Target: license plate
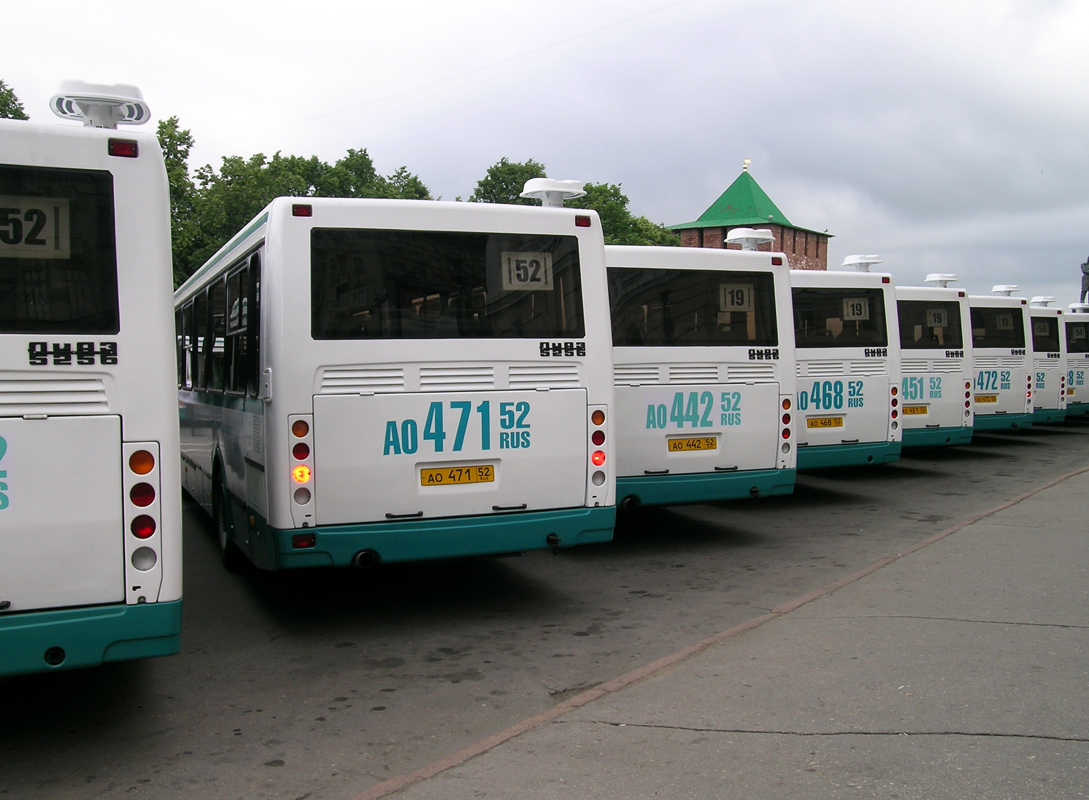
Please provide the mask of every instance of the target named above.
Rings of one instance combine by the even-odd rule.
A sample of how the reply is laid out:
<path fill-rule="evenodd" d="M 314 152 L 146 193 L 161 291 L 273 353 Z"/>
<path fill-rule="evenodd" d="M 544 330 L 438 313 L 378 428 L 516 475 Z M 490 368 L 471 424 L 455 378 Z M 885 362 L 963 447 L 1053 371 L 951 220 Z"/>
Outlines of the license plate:
<path fill-rule="evenodd" d="M 687 438 L 677 437 L 667 438 L 667 447 L 669 452 L 717 450 L 717 437 L 693 437 Z"/>
<path fill-rule="evenodd" d="M 903 408 L 903 415 L 926 415 L 928 412 L 928 407 L 925 405 L 905 405 Z"/>
<path fill-rule="evenodd" d="M 996 403 L 998 399 L 997 395 L 990 394 L 992 395 L 976 395 L 974 399 L 976 403 Z"/>
<path fill-rule="evenodd" d="M 485 465 L 457 466 L 440 468 L 421 469 L 420 474 L 421 486 L 431 486 L 478 483 L 485 482 L 494 482 L 495 478 L 494 465 L 486 464 Z"/>
<path fill-rule="evenodd" d="M 844 418 L 840 416 L 835 417 L 824 417 L 810 418 L 806 420 L 807 428 L 811 429 L 816 428 L 834 428 L 843 427 L 844 423 Z"/>
<path fill-rule="evenodd" d="M 1073 388 L 1068 388 L 1067 391 L 1067 395 L 1074 395 L 1076 390 Z"/>

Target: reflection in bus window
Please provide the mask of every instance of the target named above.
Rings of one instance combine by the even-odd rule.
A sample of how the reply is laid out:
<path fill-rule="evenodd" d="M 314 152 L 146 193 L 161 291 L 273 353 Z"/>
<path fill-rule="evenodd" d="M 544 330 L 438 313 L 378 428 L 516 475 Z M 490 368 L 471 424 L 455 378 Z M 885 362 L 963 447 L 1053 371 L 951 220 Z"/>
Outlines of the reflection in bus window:
<path fill-rule="evenodd" d="M 793 299 L 795 338 L 797 347 L 884 347 L 888 344 L 883 292 L 878 289 L 831 288 L 827 289 L 796 287 L 792 290 Z"/>
<path fill-rule="evenodd" d="M 778 344 L 774 298 L 774 278 L 770 272 L 754 272 L 642 268 L 632 269 L 608 268 L 608 277 L 614 346 L 773 346 Z"/>
<path fill-rule="evenodd" d="M 979 348 L 993 347 L 1000 348 L 1025 348 L 1023 311 L 1019 308 L 1005 307 L 977 306 L 970 309 L 973 340 L 973 346 Z"/>
<path fill-rule="evenodd" d="M 313 229 L 311 239 L 311 332 L 314 339 L 383 339 L 580 338 L 585 335 L 577 238 L 571 236 L 348 229 Z"/>
<path fill-rule="evenodd" d="M 901 345 L 903 349 L 928 349 L 963 348 L 963 343 L 959 303 L 955 301 L 923 300 L 899 300 L 898 310 Z"/>
<path fill-rule="evenodd" d="M 117 271 L 114 238 L 113 180 L 109 172 L 101 171 L 0 166 L 0 331 L 11 333 L 117 334 L 119 330 Z"/>
<path fill-rule="evenodd" d="M 1033 316 L 1031 320 L 1033 345 L 1034 352 L 1059 352 L 1060 348 L 1059 337 L 1059 321 L 1057 317 L 1043 317 Z"/>

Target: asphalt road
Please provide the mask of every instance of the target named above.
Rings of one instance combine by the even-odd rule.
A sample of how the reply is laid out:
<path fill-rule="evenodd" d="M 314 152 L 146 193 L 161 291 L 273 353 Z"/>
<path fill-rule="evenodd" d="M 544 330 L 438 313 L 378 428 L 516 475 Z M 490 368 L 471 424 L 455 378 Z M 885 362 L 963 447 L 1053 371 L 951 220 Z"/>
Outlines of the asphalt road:
<path fill-rule="evenodd" d="M 969 447 L 909 452 L 897 465 L 802 475 L 793 497 L 668 509 L 642 509 L 623 515 L 613 543 L 513 558 L 396 566 L 367 572 L 335 571 L 229 574 L 220 566 L 209 522 L 192 503 L 185 505 L 185 599 L 181 655 L 82 671 L 10 679 L 0 685 L 0 798 L 350 798 L 383 779 L 407 772 L 545 709 L 568 696 L 744 621 L 1085 464 L 1089 451 L 1089 423 L 1075 422 L 1011 435 L 978 435 Z"/>

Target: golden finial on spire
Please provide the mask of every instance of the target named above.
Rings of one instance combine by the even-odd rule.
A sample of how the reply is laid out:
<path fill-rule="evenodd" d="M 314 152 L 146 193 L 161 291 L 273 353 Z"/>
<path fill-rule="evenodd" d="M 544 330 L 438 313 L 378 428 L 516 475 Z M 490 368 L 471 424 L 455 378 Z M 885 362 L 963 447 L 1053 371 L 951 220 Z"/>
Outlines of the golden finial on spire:
<path fill-rule="evenodd" d="M 748 168 L 748 167 L 751 163 L 751 159 L 745 158 L 743 161 L 743 172 L 747 172 Z"/>

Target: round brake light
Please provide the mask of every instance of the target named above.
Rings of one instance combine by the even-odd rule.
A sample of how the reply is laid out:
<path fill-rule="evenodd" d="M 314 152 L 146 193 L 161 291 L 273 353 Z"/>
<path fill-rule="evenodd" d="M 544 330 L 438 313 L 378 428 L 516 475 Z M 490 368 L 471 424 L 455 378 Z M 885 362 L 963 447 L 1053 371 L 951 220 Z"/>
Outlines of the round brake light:
<path fill-rule="evenodd" d="M 310 480 L 311 474 L 310 468 L 304 465 L 296 466 L 292 471 L 292 477 L 295 482 L 302 484 L 307 482 Z"/>
<path fill-rule="evenodd" d="M 148 539 L 156 532 L 156 523 L 153 517 L 146 515 L 139 515 L 131 522 L 130 529 L 134 536 L 140 539 Z"/>
<path fill-rule="evenodd" d="M 153 454 L 146 450 L 138 450 L 130 455 L 128 463 L 131 471 L 139 475 L 145 475 L 149 473 L 154 469 L 155 463 L 155 459 Z"/>
<path fill-rule="evenodd" d="M 292 455 L 297 460 L 304 460 L 308 458 L 310 454 L 310 447 L 305 443 L 300 442 L 295 444 L 292 449 Z"/>
<path fill-rule="evenodd" d="M 130 499 L 137 507 L 146 507 L 150 505 L 154 502 L 156 494 L 154 487 L 147 483 L 144 482 L 134 485 L 130 491 Z"/>
<path fill-rule="evenodd" d="M 606 457 L 605 452 L 598 450 L 593 453 L 591 459 L 592 463 L 596 466 L 600 467 L 605 463 Z"/>
<path fill-rule="evenodd" d="M 592 441 L 595 446 L 600 446 L 604 444 L 605 440 L 605 434 L 602 430 L 597 430 L 592 433 L 591 438 Z"/>

